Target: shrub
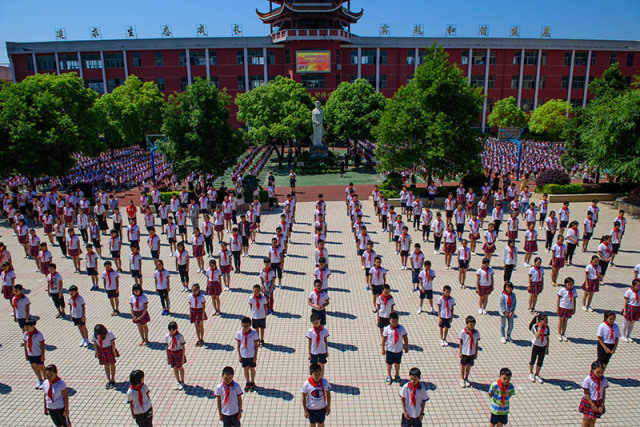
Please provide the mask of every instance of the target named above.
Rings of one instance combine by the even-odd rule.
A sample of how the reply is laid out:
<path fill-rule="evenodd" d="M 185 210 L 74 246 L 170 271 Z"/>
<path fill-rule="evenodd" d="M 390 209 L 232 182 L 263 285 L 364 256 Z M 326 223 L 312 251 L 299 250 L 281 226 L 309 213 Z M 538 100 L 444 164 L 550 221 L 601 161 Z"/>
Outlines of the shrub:
<path fill-rule="evenodd" d="M 546 170 L 539 173 L 536 178 L 536 188 L 542 188 L 548 184 L 555 184 L 566 185 L 570 184 L 571 180 L 568 174 L 562 170 L 558 170 L 553 169 L 549 170 Z"/>
<path fill-rule="evenodd" d="M 578 194 L 585 193 L 586 191 L 582 184 L 569 184 L 565 185 L 557 184 L 548 184 L 541 188 L 536 188 L 536 192 L 540 193 L 555 194 Z"/>

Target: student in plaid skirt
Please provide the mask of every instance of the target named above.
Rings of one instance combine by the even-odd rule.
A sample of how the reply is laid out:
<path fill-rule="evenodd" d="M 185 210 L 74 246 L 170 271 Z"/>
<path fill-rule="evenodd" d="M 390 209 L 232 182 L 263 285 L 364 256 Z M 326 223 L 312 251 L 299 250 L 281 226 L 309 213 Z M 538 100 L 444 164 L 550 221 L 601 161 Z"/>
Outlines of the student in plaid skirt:
<path fill-rule="evenodd" d="M 566 252 L 567 254 L 566 246 L 564 243 L 564 236 L 560 234 L 557 238 L 557 243 L 553 246 L 551 250 L 552 254 L 552 258 L 550 262 L 550 266 L 552 267 L 552 271 L 551 276 L 552 286 L 558 286 L 556 282 L 560 269 L 565 266 Z"/>
<path fill-rule="evenodd" d="M 207 320 L 206 307 L 206 300 L 200 291 L 200 287 L 197 283 L 192 286 L 192 292 L 188 300 L 190 308 L 190 322 L 194 324 L 198 340 L 195 345 L 200 347 L 204 345 L 204 327 L 203 322 Z"/>
<path fill-rule="evenodd" d="M 621 339 L 626 342 L 633 342 L 630 336 L 633 329 L 634 323 L 640 319 L 640 279 L 634 279 L 632 283 L 631 288 L 626 291 L 624 295 L 624 307 L 622 311 L 622 314 L 624 318 L 622 329 L 622 335 Z"/>
<path fill-rule="evenodd" d="M 528 272 L 529 280 L 528 288 L 529 298 L 529 312 L 534 312 L 537 301 L 538 295 L 542 292 L 544 285 L 544 267 L 542 267 L 542 260 L 540 257 L 536 257 L 534 261 L 534 265 L 530 268 Z"/>
<path fill-rule="evenodd" d="M 557 300 L 557 313 L 559 318 L 558 327 L 558 341 L 568 341 L 565 335 L 568 321 L 575 312 L 577 295 L 577 291 L 574 289 L 574 279 L 568 276 L 564 281 L 564 288 L 559 289 Z"/>
<path fill-rule="evenodd" d="M 592 363 L 591 367 L 591 371 L 589 375 L 585 377 L 582 386 L 584 393 L 579 406 L 578 411 L 583 414 L 582 427 L 593 427 L 598 419 L 606 412 L 605 403 L 606 388 L 608 387 L 608 381 L 604 374 L 605 366 L 601 363 L 597 361 Z"/>
<path fill-rule="evenodd" d="M 137 325 L 142 340 L 139 345 L 141 346 L 148 345 L 149 341 L 148 336 L 149 331 L 147 323 L 151 320 L 148 311 L 148 300 L 146 296 L 143 292 L 143 287 L 139 284 L 135 284 L 132 289 L 132 295 L 130 299 L 130 303 L 133 323 Z"/>
<path fill-rule="evenodd" d="M 95 351 L 95 357 L 99 359 L 99 364 L 104 366 L 106 376 L 109 382 L 105 385 L 105 389 L 116 388 L 115 376 L 116 370 L 116 358 L 120 356 L 116 347 L 115 342 L 116 339 L 112 331 L 107 329 L 104 325 L 99 324 L 95 326 L 93 335 L 90 341 L 93 343 Z"/>
<path fill-rule="evenodd" d="M 185 341 L 184 337 L 178 330 L 177 322 L 171 321 L 168 326 L 169 333 L 165 336 L 165 340 L 167 356 L 167 362 L 173 370 L 177 383 L 174 389 L 180 391 L 184 390 L 184 366 L 187 362 L 186 354 L 184 349 Z"/>
<path fill-rule="evenodd" d="M 599 291 L 601 276 L 600 258 L 596 255 L 592 255 L 591 263 L 585 267 L 585 280 L 582 286 L 584 292 L 582 301 L 583 301 L 582 309 L 586 311 L 593 311 L 591 304 L 594 293 Z"/>

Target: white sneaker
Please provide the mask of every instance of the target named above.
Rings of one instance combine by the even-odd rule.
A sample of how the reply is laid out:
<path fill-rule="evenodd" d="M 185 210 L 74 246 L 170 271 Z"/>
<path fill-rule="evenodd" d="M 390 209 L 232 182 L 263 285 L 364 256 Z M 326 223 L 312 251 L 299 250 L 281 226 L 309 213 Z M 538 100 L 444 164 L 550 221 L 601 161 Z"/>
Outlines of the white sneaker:
<path fill-rule="evenodd" d="M 562 342 L 563 340 L 563 339 L 562 335 L 558 335 L 557 337 L 559 342 Z"/>
<path fill-rule="evenodd" d="M 85 343 L 84 338 L 81 343 L 80 342 L 79 347 L 81 347 L 85 346 Z"/>
<path fill-rule="evenodd" d="M 543 384 L 543 380 L 542 379 L 540 376 L 537 375 L 536 374 L 535 379 L 539 384 Z"/>
<path fill-rule="evenodd" d="M 223 289 L 226 291 L 230 291 L 230 290 L 229 286 L 227 286 Z"/>
<path fill-rule="evenodd" d="M 177 390 L 180 391 L 184 390 L 184 384 L 182 383 L 178 383 L 178 387 Z"/>
<path fill-rule="evenodd" d="M 562 338 L 564 342 L 568 342 L 568 338 L 564 335 L 562 335 Z"/>
<path fill-rule="evenodd" d="M 43 388 L 44 381 L 41 381 L 39 380 L 36 388 L 40 390 L 44 389 Z"/>
<path fill-rule="evenodd" d="M 471 255 L 476 255 L 476 253 L 475 252 L 471 252 Z"/>
<path fill-rule="evenodd" d="M 437 313 L 433 307 L 431 309 L 431 314 L 435 314 L 434 315 Z"/>
<path fill-rule="evenodd" d="M 588 306 L 587 309 L 589 312 L 593 312 L 594 311 L 592 307 L 590 306 Z"/>
<path fill-rule="evenodd" d="M 486 309 L 482 309 L 482 313 L 483 315 L 487 315 L 487 313 Z"/>
<path fill-rule="evenodd" d="M 522 264 L 526 267 L 530 267 L 531 266 L 527 263 Z"/>
<path fill-rule="evenodd" d="M 502 337 L 501 340 L 502 343 L 505 344 L 507 343 L 507 341 L 505 337 Z"/>
<path fill-rule="evenodd" d="M 181 383 L 176 383 L 175 387 L 174 385 L 174 390 L 177 390 L 175 391 L 179 390 L 180 384 Z"/>
<path fill-rule="evenodd" d="M 366 267 L 365 266 L 361 266 L 361 269 L 364 270 L 365 270 Z"/>
<path fill-rule="evenodd" d="M 418 314 L 422 313 L 422 307 L 419 307 L 417 311 L 417 315 Z"/>
<path fill-rule="evenodd" d="M 482 308 L 479 308 L 478 310 L 478 314 L 482 314 Z"/>
<path fill-rule="evenodd" d="M 445 346 L 445 342 L 446 341 L 442 340 L 440 341 L 440 345 L 444 347 Z"/>
<path fill-rule="evenodd" d="M 88 347 L 90 343 L 89 342 L 88 340 L 84 340 L 83 347 Z"/>
<path fill-rule="evenodd" d="M 625 342 L 629 342 L 628 338 L 623 336 L 622 336 L 619 338 Z"/>
<path fill-rule="evenodd" d="M 628 338 L 628 342 L 631 343 L 635 342 L 634 341 L 632 338 Z"/>
<path fill-rule="evenodd" d="M 468 380 L 464 380 L 465 382 L 465 387 L 467 387 L 467 388 L 471 386 L 470 382 Z"/>
<path fill-rule="evenodd" d="M 278 283 L 277 288 L 280 288 L 278 289 L 282 288 L 282 284 L 280 283 Z"/>
<path fill-rule="evenodd" d="M 535 376 L 533 374 L 529 374 L 529 379 L 531 382 L 535 382 Z"/>
<path fill-rule="evenodd" d="M 438 255 L 438 251 L 436 250 L 434 250 L 434 254 L 437 255 Z"/>
<path fill-rule="evenodd" d="M 585 311 L 587 311 L 587 307 L 586 306 L 582 306 L 582 309 Z"/>
<path fill-rule="evenodd" d="M 466 383 L 465 380 L 460 380 L 460 386 L 461 388 L 465 388 L 466 387 Z"/>
<path fill-rule="evenodd" d="M 444 347 L 448 347 L 448 345 L 449 345 L 447 341 L 445 341 L 447 340 L 443 341 L 443 345 Z"/>

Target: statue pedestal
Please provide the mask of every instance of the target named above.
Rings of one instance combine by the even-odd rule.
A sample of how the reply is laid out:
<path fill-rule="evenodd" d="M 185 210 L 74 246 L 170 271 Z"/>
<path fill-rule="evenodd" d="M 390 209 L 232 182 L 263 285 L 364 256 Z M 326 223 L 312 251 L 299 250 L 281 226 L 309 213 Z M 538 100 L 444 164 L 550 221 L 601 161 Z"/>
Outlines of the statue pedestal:
<path fill-rule="evenodd" d="M 310 159 L 319 159 L 328 158 L 329 156 L 329 152 L 328 147 L 327 147 L 323 145 L 312 145 L 309 149 L 310 155 Z"/>

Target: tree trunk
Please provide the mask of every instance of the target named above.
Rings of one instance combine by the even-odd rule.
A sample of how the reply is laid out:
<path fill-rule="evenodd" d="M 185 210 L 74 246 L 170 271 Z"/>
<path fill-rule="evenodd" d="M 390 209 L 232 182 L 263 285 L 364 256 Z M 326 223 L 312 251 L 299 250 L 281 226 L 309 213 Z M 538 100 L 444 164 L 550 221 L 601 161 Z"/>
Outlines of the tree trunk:
<path fill-rule="evenodd" d="M 595 183 L 598 184 L 600 183 L 600 172 L 599 168 L 596 168 L 595 174 Z"/>
<path fill-rule="evenodd" d="M 273 146 L 275 151 L 277 155 L 279 168 L 280 170 L 282 167 L 282 158 L 283 152 L 281 152 L 279 151 L 277 143 L 274 143 Z"/>

